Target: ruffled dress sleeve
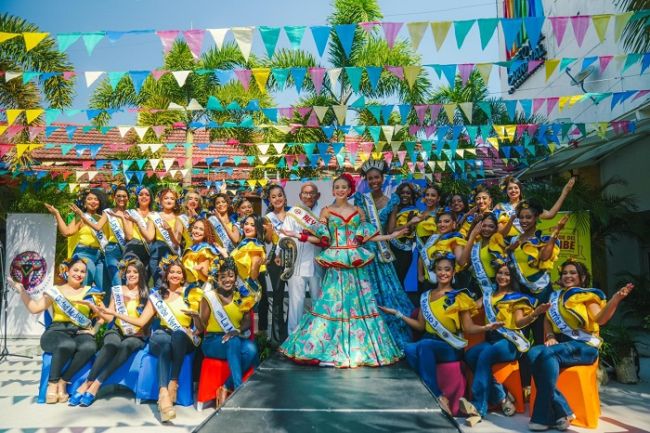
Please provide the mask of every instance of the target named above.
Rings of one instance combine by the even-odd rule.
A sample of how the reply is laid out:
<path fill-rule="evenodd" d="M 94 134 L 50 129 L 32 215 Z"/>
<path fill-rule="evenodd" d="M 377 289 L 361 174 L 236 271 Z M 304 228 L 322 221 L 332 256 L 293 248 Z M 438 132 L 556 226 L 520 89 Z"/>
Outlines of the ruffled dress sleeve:
<path fill-rule="evenodd" d="M 532 313 L 537 304 L 537 300 L 536 299 L 521 293 L 511 293 L 496 302 L 497 316 L 497 321 L 501 321 L 504 322 L 504 327 L 510 329 L 521 329 L 521 327 L 517 327 L 516 323 L 515 312 L 518 310 L 522 310 L 523 315 L 526 316 Z"/>
<path fill-rule="evenodd" d="M 265 272 L 266 270 L 264 263 L 266 259 L 266 254 L 264 246 L 260 243 L 252 239 L 245 239 L 240 245 L 231 252 L 231 255 L 235 261 L 237 267 L 239 278 L 246 279 L 250 277 L 252 264 L 252 258 L 255 256 L 261 256 L 262 264 L 260 268 L 260 272 Z"/>
<path fill-rule="evenodd" d="M 588 307 L 589 304 L 593 303 L 597 303 L 601 309 L 605 307 L 607 301 L 604 293 L 596 289 L 591 290 L 581 290 L 574 294 L 569 293 L 569 296 L 566 297 L 564 301 L 564 308 L 571 313 L 571 315 L 577 319 L 581 328 L 589 332 L 599 332 L 599 326 Z"/>
<path fill-rule="evenodd" d="M 184 296 L 186 301 L 189 305 L 189 309 L 193 311 L 199 311 L 200 302 L 203 297 L 203 290 L 199 287 L 192 287 L 190 288 L 186 288 Z"/>
<path fill-rule="evenodd" d="M 551 270 L 558 258 L 560 253 L 559 241 L 556 241 L 550 258 L 544 261 L 540 260 L 540 255 L 541 251 L 551 239 L 550 236 L 543 236 L 538 232 L 534 238 L 531 238 L 525 241 L 520 247 L 524 253 L 528 256 L 528 264 L 531 268 L 535 268 L 541 270 Z"/>
<path fill-rule="evenodd" d="M 478 308 L 475 301 L 469 296 L 465 290 L 458 290 L 447 293 L 447 298 L 451 305 L 445 306 L 445 313 L 454 323 L 457 329 L 462 329 L 460 318 L 460 313 L 464 311 L 468 311 L 472 317 L 478 314 Z"/>
<path fill-rule="evenodd" d="M 416 225 L 416 233 L 418 237 L 423 238 L 427 238 L 433 234 L 437 233 L 437 227 L 434 216 L 432 214 Z"/>

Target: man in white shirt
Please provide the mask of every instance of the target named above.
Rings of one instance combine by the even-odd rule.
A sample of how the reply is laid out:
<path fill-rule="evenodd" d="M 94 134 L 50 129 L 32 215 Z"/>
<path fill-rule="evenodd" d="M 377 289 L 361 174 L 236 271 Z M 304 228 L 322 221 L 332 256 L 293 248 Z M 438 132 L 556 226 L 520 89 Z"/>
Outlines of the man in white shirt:
<path fill-rule="evenodd" d="M 296 329 L 304 311 L 305 292 L 309 287 L 312 302 L 319 298 L 321 293 L 322 269 L 314 260 L 321 250 L 319 247 L 309 242 L 302 242 L 296 241 L 297 251 L 293 274 L 288 281 L 289 304 L 287 328 L 290 334 Z M 299 196 L 302 203 L 288 211 L 282 227 L 283 231 L 299 233 L 313 229 L 318 222 L 321 209 L 317 202 L 320 196 L 316 185 L 310 181 L 302 185 Z"/>

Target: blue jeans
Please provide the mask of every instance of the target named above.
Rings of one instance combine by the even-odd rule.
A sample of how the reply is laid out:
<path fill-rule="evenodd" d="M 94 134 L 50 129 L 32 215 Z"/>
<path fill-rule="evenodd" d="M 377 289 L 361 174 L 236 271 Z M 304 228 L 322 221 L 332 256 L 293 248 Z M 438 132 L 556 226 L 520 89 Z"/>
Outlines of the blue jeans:
<path fill-rule="evenodd" d="M 194 345 L 186 333 L 182 331 L 173 331 L 166 329 L 157 329 L 152 334 L 149 341 L 151 353 L 158 358 L 158 371 L 159 387 L 167 387 L 170 381 L 178 379 L 185 355 L 191 353 L 194 349 Z"/>
<path fill-rule="evenodd" d="M 226 387 L 230 389 L 237 389 L 242 383 L 242 374 L 252 366 L 258 364 L 258 352 L 256 344 L 252 341 L 248 339 L 240 337 L 233 337 L 223 344 L 222 339 L 225 333 L 208 333 L 203 341 L 202 350 L 206 357 L 227 360 L 231 373 L 226 383 Z"/>
<path fill-rule="evenodd" d="M 106 247 L 104 252 L 105 258 L 105 264 L 107 272 L 105 272 L 105 284 L 109 284 L 109 287 L 105 289 L 108 295 L 110 287 L 122 284 L 118 266 L 119 262 L 122 258 L 122 250 L 119 244 L 110 242 Z"/>
<path fill-rule="evenodd" d="M 474 374 L 472 386 L 472 402 L 482 417 L 486 416 L 488 408 L 488 403 L 495 404 L 502 402 L 506 397 L 506 393 L 503 386 L 496 381 L 492 373 L 492 366 L 498 363 L 514 361 L 520 355 L 514 344 L 504 338 L 491 342 L 484 342 L 477 345 L 468 350 L 465 355 L 465 360 L 470 367 Z"/>
<path fill-rule="evenodd" d="M 578 365 L 591 365 L 598 359 L 598 349 L 579 341 L 571 340 L 551 346 L 538 345 L 531 348 L 528 352 L 537 391 L 531 422 L 549 426 L 554 425 L 558 419 L 570 415 L 572 411 L 562 393 L 557 389 L 557 385 L 560 369 Z"/>
<path fill-rule="evenodd" d="M 104 289 L 104 280 L 103 282 L 105 267 L 105 259 L 103 253 L 99 248 L 95 248 L 82 245 L 77 245 L 74 250 L 73 254 L 83 258 L 87 260 L 87 273 L 84 281 L 84 285 L 90 285 L 94 284 L 101 289 Z"/>
<path fill-rule="evenodd" d="M 159 267 L 160 261 L 168 255 L 172 255 L 172 252 L 165 242 L 156 240 L 150 244 L 149 253 L 150 251 L 149 266 L 150 274 L 153 278 L 154 287 L 159 287 L 161 282 L 162 275 L 162 271 Z"/>
<path fill-rule="evenodd" d="M 437 364 L 459 361 L 461 357 L 461 352 L 455 349 L 446 342 L 436 336 L 426 333 L 420 341 L 406 344 L 404 349 L 408 363 L 417 373 L 435 396 L 439 397 L 442 393 L 438 386 L 436 374 L 436 368 Z"/>

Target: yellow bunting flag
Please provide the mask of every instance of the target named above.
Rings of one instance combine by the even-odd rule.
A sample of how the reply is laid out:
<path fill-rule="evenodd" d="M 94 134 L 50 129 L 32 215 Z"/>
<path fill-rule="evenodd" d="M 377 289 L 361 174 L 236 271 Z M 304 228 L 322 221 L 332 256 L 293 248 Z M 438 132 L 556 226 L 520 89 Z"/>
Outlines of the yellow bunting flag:
<path fill-rule="evenodd" d="M 29 109 L 25 110 L 26 115 L 27 123 L 30 124 L 42 114 L 44 113 L 44 109 Z"/>
<path fill-rule="evenodd" d="M 466 102 L 458 104 L 461 110 L 465 115 L 470 123 L 472 122 L 473 108 L 473 103 L 471 102 Z"/>
<path fill-rule="evenodd" d="M 558 111 L 561 112 L 569 102 L 570 96 L 560 96 L 558 100 Z"/>
<path fill-rule="evenodd" d="M 548 81 L 551 76 L 557 68 L 560 62 L 560 59 L 550 59 L 545 61 L 545 80 Z"/>
<path fill-rule="evenodd" d="M 615 25 L 614 30 L 615 42 L 619 41 L 622 35 L 623 30 L 630 19 L 635 12 L 632 11 L 621 14 L 615 15 Z"/>
<path fill-rule="evenodd" d="M 607 29 L 611 16 L 610 14 L 602 14 L 598 15 L 592 15 L 592 19 L 593 25 L 600 42 L 601 43 L 605 42 Z"/>
<path fill-rule="evenodd" d="M 252 68 L 251 71 L 252 74 L 258 87 L 262 93 L 266 93 L 266 84 L 271 72 L 270 68 Z"/>
<path fill-rule="evenodd" d="M 4 134 L 5 132 L 8 128 L 8 126 L 6 125 L 0 125 L 0 135 Z"/>
<path fill-rule="evenodd" d="M 20 33 L 16 33 L 0 32 L 0 43 L 1 43 L 14 38 L 20 35 Z"/>
<path fill-rule="evenodd" d="M 257 180 L 255 179 L 248 179 L 247 181 L 252 191 L 254 189 L 257 182 Z"/>
<path fill-rule="evenodd" d="M 435 43 L 437 50 L 441 50 L 440 49 L 446 38 L 452 23 L 451 21 L 444 21 L 440 22 L 431 22 L 431 27 Z"/>
<path fill-rule="evenodd" d="M 345 124 L 347 111 L 347 105 L 332 105 L 332 108 L 340 125 L 341 125 Z"/>
<path fill-rule="evenodd" d="M 608 129 L 609 123 L 610 122 L 600 122 L 597 124 L 598 128 L 597 133 L 600 138 L 606 138 L 606 134 Z"/>
<path fill-rule="evenodd" d="M 493 65 L 490 63 L 481 63 L 476 65 L 476 69 L 477 69 L 481 77 L 486 85 L 488 84 Z"/>
<path fill-rule="evenodd" d="M 455 102 L 451 104 L 443 104 L 443 108 L 450 122 L 453 122 L 455 113 L 456 106 Z"/>
<path fill-rule="evenodd" d="M 26 144 L 22 143 L 20 144 L 16 144 L 16 158 L 20 158 L 28 149 L 29 148 L 29 144 Z"/>
<path fill-rule="evenodd" d="M 410 88 L 412 89 L 418 76 L 419 75 L 422 68 L 422 67 L 418 65 L 415 65 L 411 66 L 403 66 L 404 76 Z"/>
<path fill-rule="evenodd" d="M 21 109 L 8 109 L 4 112 L 6 113 L 7 122 L 7 126 L 10 126 L 15 122 L 16 118 L 24 111 Z"/>
<path fill-rule="evenodd" d="M 265 178 L 258 179 L 258 184 L 259 182 L 260 186 L 265 187 L 268 183 L 269 179 L 265 177 Z"/>
<path fill-rule="evenodd" d="M 499 149 L 499 142 L 497 138 L 495 137 L 488 137 L 487 140 L 488 144 L 489 144 L 493 147 L 498 151 Z"/>
<path fill-rule="evenodd" d="M 412 46 L 416 51 L 420 44 L 424 34 L 425 33 L 429 23 L 427 22 L 410 22 L 406 24 L 409 33 Z"/>
<path fill-rule="evenodd" d="M 41 33 L 23 32 L 23 39 L 24 37 L 26 51 L 29 51 L 35 47 L 44 39 L 50 34 L 48 33 Z"/>

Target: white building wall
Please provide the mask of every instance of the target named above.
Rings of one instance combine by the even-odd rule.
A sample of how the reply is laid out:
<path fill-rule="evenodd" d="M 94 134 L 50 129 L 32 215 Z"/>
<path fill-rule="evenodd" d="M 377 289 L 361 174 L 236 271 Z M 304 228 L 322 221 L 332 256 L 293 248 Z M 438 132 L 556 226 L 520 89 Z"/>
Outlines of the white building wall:
<path fill-rule="evenodd" d="M 626 54 L 622 42 L 614 43 L 614 17 L 609 20 L 605 41 L 601 44 L 592 25 L 588 29 L 581 47 L 577 44 L 570 21 L 569 22 L 561 45 L 559 48 L 549 20 L 545 20 L 542 33 L 546 38 L 543 42 L 547 50 L 547 59 L 570 57 L 579 59 L 570 66 L 572 75 L 580 73 L 583 57 Z M 506 69 L 499 67 L 504 99 L 524 99 L 581 94 L 582 90 L 577 86 L 571 85 L 572 81 L 566 73 L 559 73 L 559 66 L 546 83 L 545 76 L 545 67 L 538 68 L 513 94 L 506 93 L 509 88 Z M 616 92 L 650 88 L 650 74 L 640 75 L 640 62 L 629 68 L 621 79 L 621 71 L 624 61 L 618 61 L 615 57 L 601 75 L 597 60 L 596 69 L 584 82 L 585 89 L 589 92 Z M 548 117 L 550 121 L 564 119 L 583 123 L 613 120 L 633 110 L 648 97 L 644 97 L 632 102 L 630 99 L 610 110 L 611 97 L 596 105 L 589 101 L 582 101 L 572 108 L 559 111 L 557 106 Z M 543 0 L 544 12 L 545 16 L 564 16 L 610 14 L 622 13 L 610 0 Z M 499 16 L 503 18 L 503 2 L 498 0 Z M 500 47 L 500 60 L 506 60 L 505 48 Z M 538 112 L 546 116 L 546 105 Z"/>

